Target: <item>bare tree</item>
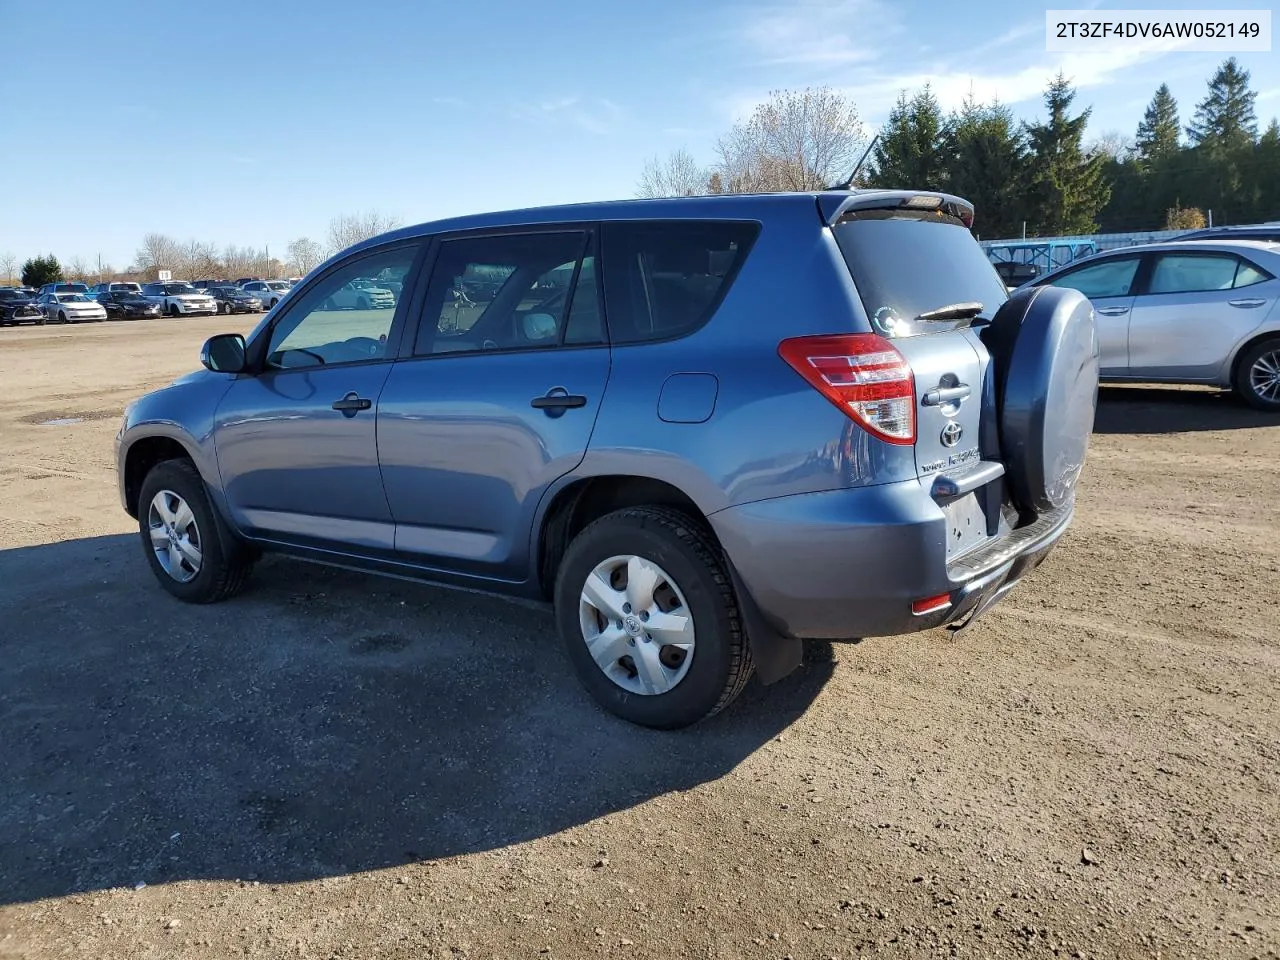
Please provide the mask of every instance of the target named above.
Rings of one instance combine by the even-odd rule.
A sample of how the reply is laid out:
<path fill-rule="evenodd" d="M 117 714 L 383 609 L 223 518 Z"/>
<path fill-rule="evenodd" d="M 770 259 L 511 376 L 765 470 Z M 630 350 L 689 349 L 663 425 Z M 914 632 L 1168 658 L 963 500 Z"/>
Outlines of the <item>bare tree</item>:
<path fill-rule="evenodd" d="M 85 282 L 92 277 L 83 257 L 77 256 L 69 259 L 64 265 L 63 272 L 67 280 L 77 282 Z"/>
<path fill-rule="evenodd" d="M 291 268 L 295 270 L 298 275 L 306 275 L 316 266 L 320 263 L 323 257 L 323 251 L 319 244 L 303 236 L 293 241 L 288 244 L 288 255 Z"/>
<path fill-rule="evenodd" d="M 135 260 L 138 270 L 145 273 L 153 279 L 158 270 L 180 271 L 185 262 L 185 255 L 183 247 L 179 242 L 164 234 L 150 233 L 143 237 L 142 245 L 135 254 Z"/>
<path fill-rule="evenodd" d="M 252 248 L 229 245 L 223 250 L 222 263 L 228 280 L 232 280 L 244 277 L 257 275 L 262 268 L 262 256 Z"/>
<path fill-rule="evenodd" d="M 798 191 L 820 189 L 846 178 L 857 159 L 865 138 L 859 113 L 851 100 L 826 86 L 795 91 L 775 91 L 744 121 L 738 123 L 717 142 L 718 171 L 724 192 Z"/>
<path fill-rule="evenodd" d="M 637 196 L 644 198 L 675 197 L 704 195 L 708 192 L 709 172 L 701 166 L 685 148 L 674 150 L 665 160 L 655 156 L 646 163 L 637 187 Z"/>
<path fill-rule="evenodd" d="M 3 274 L 3 282 L 6 284 L 12 284 L 16 278 L 17 264 L 17 258 L 12 252 L 6 252 L 0 255 L 0 274 Z"/>
<path fill-rule="evenodd" d="M 1102 133 L 1087 147 L 1087 151 L 1090 155 L 1103 154 L 1119 162 L 1123 162 L 1135 154 L 1135 142 L 1133 138 L 1115 130 Z"/>
<path fill-rule="evenodd" d="M 335 253 L 362 241 L 394 229 L 403 223 L 398 217 L 383 215 L 376 211 L 370 211 L 361 214 L 343 215 L 333 218 L 330 222 L 328 239 L 330 253 Z"/>
<path fill-rule="evenodd" d="M 183 246 L 180 267 L 185 279 L 191 280 L 213 278 L 221 272 L 222 265 L 213 244 L 191 240 Z"/>

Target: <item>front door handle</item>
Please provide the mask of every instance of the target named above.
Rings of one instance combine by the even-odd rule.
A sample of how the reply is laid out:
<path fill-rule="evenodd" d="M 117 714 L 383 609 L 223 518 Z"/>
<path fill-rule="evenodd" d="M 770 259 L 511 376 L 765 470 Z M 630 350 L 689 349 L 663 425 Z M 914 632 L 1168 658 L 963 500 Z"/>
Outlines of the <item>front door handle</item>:
<path fill-rule="evenodd" d="M 1108 306 L 1096 308 L 1096 313 L 1107 316 L 1121 316 L 1127 314 L 1130 308 L 1126 306 Z"/>
<path fill-rule="evenodd" d="M 342 412 L 348 418 L 353 417 L 360 411 L 370 409 L 373 401 L 360 397 L 353 391 L 348 393 L 341 399 L 333 402 L 332 409 Z"/>
<path fill-rule="evenodd" d="M 1261 298 L 1243 298 L 1241 299 L 1235 299 L 1228 301 L 1231 306 L 1241 308 L 1253 308 L 1265 305 L 1269 301 Z"/>

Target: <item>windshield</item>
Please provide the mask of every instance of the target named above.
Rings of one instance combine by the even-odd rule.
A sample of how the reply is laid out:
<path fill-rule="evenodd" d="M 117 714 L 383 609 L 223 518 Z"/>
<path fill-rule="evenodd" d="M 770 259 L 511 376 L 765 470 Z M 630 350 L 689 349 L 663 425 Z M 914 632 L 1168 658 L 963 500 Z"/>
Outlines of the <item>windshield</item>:
<path fill-rule="evenodd" d="M 864 211 L 835 225 L 834 232 L 875 332 L 888 337 L 914 335 L 971 323 L 974 317 L 990 319 L 1009 295 L 990 260 L 967 228 L 958 221 L 939 221 L 933 213 L 925 217 L 896 211 Z M 939 320 L 920 319 L 926 314 L 935 314 Z M 945 308 L 965 307 L 941 313 Z"/>
<path fill-rule="evenodd" d="M 165 285 L 164 292 L 169 295 L 192 294 L 199 292 L 189 284 L 181 283 L 171 283 Z"/>
<path fill-rule="evenodd" d="M 25 296 L 17 291 L 11 290 L 0 290 L 0 300 L 26 299 Z"/>
<path fill-rule="evenodd" d="M 74 283 L 66 283 L 55 285 L 55 292 L 87 292 L 88 289 L 86 285 Z"/>
<path fill-rule="evenodd" d="M 286 291 L 290 289 L 290 285 L 283 282 L 271 282 L 266 285 L 273 290 L 280 291 Z"/>
<path fill-rule="evenodd" d="M 68 303 L 78 303 L 89 302 L 88 298 L 82 294 L 76 293 L 72 293 L 70 294 L 61 294 L 57 295 L 57 299 L 61 302 Z"/>

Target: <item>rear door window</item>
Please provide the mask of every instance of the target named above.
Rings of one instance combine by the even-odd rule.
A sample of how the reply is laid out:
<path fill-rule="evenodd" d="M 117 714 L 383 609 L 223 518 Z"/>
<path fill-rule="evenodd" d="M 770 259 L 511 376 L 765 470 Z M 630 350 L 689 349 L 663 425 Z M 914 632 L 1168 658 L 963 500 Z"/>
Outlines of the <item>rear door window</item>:
<path fill-rule="evenodd" d="M 908 336 L 943 329 L 948 325 L 969 325 L 975 317 L 990 319 L 1008 297 L 1008 292 L 991 261 L 961 220 L 939 219 L 938 214 L 921 215 L 903 210 L 869 210 L 856 212 L 837 223 L 833 230 L 874 331 L 886 337 Z M 973 312 L 959 318 L 925 323 L 917 319 L 923 314 L 966 303 L 979 305 Z"/>
<path fill-rule="evenodd" d="M 1227 290 L 1233 287 L 1239 261 L 1233 256 L 1225 254 L 1166 254 L 1157 255 L 1148 290 L 1149 294 L 1171 294 Z"/>
<path fill-rule="evenodd" d="M 419 355 L 501 350 L 506 351 L 557 347 L 567 342 L 580 345 L 601 340 L 583 328 L 590 322 L 582 316 L 597 299 L 593 287 L 583 287 L 579 270 L 591 240 L 586 232 L 515 234 L 443 240 L 433 269 L 415 352 Z M 567 335 L 571 322 L 575 330 L 572 341 Z"/>
<path fill-rule="evenodd" d="M 760 231 L 759 223 L 734 221 L 607 222 L 603 228 L 603 261 L 607 318 L 610 342 L 618 344 L 672 339 L 690 334 L 705 324 L 723 299 L 746 258 Z"/>

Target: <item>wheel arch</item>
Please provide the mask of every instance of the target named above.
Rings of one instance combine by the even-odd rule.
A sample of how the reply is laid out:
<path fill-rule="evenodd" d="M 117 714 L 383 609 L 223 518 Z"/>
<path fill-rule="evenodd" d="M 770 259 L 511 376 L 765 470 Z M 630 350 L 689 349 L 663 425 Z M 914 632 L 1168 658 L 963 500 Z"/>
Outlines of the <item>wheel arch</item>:
<path fill-rule="evenodd" d="M 635 506 L 663 506 L 681 511 L 705 526 L 709 536 L 720 552 L 736 593 L 757 673 L 763 683 L 769 684 L 781 679 L 801 665 L 804 645 L 800 639 L 783 635 L 770 624 L 754 600 L 708 519 L 707 514 L 688 493 L 670 481 L 649 476 L 629 474 L 601 474 L 573 478 L 551 493 L 534 529 L 536 541 L 532 555 L 537 594 L 544 599 L 552 599 L 557 570 L 567 548 L 575 535 L 593 521 L 613 511 Z"/>
<path fill-rule="evenodd" d="M 139 512 L 139 496 L 142 485 L 149 472 L 158 464 L 166 460 L 187 459 L 200 471 L 199 460 L 184 442 L 168 434 L 158 433 L 140 437 L 132 441 L 126 450 L 122 472 L 122 492 L 126 511 L 136 519 Z"/>
<path fill-rule="evenodd" d="M 1253 333 L 1234 350 L 1228 365 L 1228 379 L 1231 386 L 1235 386 L 1241 363 L 1248 352 L 1258 345 L 1269 340 L 1275 340 L 1280 341 L 1280 328 L 1274 327 L 1262 331 Z"/>

